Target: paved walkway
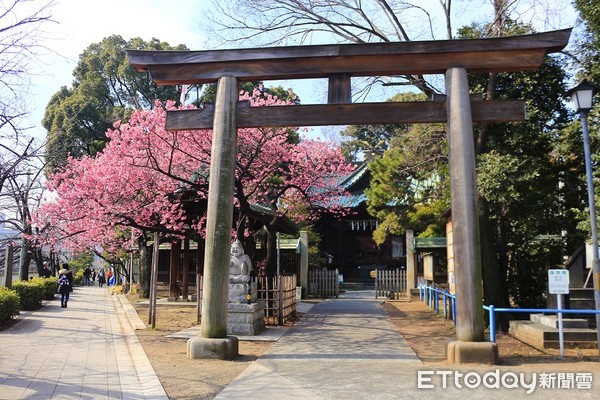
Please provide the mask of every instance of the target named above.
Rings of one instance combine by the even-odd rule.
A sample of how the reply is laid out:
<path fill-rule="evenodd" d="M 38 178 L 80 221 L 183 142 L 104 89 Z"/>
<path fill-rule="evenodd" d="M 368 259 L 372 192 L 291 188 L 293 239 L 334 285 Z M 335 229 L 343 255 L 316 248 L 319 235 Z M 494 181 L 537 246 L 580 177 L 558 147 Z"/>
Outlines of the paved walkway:
<path fill-rule="evenodd" d="M 491 399 L 600 400 L 600 366 L 586 363 L 570 371 L 559 364 L 542 364 L 532 367 L 423 365 L 384 312 L 380 300 L 372 299 L 369 292 L 352 292 L 343 296 L 316 304 L 308 310 L 302 320 L 290 329 L 261 357 L 253 363 L 215 398 L 219 400 L 309 400 L 340 399 L 344 400 L 447 399 Z M 61 309 L 57 300 L 48 303 L 40 310 L 20 317 L 21 321 L 10 329 L 0 333 L 0 399 L 167 399 L 165 393 L 132 330 L 135 311 L 123 306 L 115 296 L 109 296 L 105 288 L 76 288 L 68 309 Z"/>
<path fill-rule="evenodd" d="M 215 398 L 221 400 L 248 399 L 398 399 L 398 388 L 403 382 L 398 381 L 396 372 L 414 370 L 422 364 L 412 349 L 398 332 L 380 305 L 381 301 L 358 299 L 339 299 L 318 303 L 293 327 L 258 360 L 250 366 L 231 384 Z"/>
<path fill-rule="evenodd" d="M 381 305 L 382 300 L 372 299 L 373 291 L 347 292 L 338 299 L 327 300 L 312 307 L 298 324 L 294 326 L 260 358 L 252 364 L 214 399 L 223 400 L 251 399 L 272 400 L 340 400 L 452 399 L 456 400 L 473 399 L 550 400 L 559 399 L 600 399 L 600 367 L 589 365 L 569 371 L 557 364 L 535 366 L 535 370 L 515 366 L 475 366 L 423 365 L 385 313 Z"/>
<path fill-rule="evenodd" d="M 91 287 L 76 287 L 66 309 L 60 307 L 60 299 L 46 302 L 40 311 L 22 313 L 17 324 L 0 334 L 0 399 L 12 400 L 19 399 L 168 399 L 147 358 L 117 297 L 109 295 L 106 288 Z"/>

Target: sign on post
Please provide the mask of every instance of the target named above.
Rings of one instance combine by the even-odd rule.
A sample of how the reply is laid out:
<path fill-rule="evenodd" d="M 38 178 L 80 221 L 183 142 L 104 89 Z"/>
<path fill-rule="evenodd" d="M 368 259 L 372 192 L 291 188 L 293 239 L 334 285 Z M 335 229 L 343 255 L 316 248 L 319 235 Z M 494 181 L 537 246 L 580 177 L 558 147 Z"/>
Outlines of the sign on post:
<path fill-rule="evenodd" d="M 552 269 L 548 270 L 548 274 L 549 294 L 569 294 L 569 271 L 565 269 Z"/>
<path fill-rule="evenodd" d="M 557 294 L 557 307 L 559 311 L 563 308 L 562 294 L 569 294 L 569 271 L 564 269 L 553 269 L 548 271 L 548 276 L 549 294 Z M 560 357 L 564 356 L 564 337 L 563 328 L 562 313 L 558 311 L 557 315 L 559 335 L 559 339 Z"/>

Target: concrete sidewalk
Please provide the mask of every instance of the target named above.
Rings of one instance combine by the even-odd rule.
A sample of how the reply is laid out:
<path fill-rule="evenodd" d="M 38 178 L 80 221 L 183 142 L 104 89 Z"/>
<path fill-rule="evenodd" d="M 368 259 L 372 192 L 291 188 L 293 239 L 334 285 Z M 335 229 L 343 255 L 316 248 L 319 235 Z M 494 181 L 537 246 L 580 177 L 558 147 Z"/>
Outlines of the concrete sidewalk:
<path fill-rule="evenodd" d="M 57 295 L 55 300 L 46 302 L 40 310 L 22 313 L 13 327 L 0 333 L 0 399 L 168 399 L 132 328 L 125 311 L 116 296 L 110 296 L 106 288 L 91 287 L 76 287 L 66 309 L 60 307 L 60 301 Z"/>

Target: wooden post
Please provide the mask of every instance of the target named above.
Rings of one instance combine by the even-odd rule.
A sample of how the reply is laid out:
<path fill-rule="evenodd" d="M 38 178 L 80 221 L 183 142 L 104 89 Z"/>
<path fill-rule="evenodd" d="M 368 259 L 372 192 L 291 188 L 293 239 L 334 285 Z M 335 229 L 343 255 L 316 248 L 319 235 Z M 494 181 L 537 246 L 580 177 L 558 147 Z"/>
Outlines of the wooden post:
<path fill-rule="evenodd" d="M 218 83 L 213 129 L 207 212 L 207 220 L 204 265 L 204 277 L 201 326 L 201 338 L 227 338 L 227 316 L 229 268 L 233 214 L 233 204 L 235 172 L 237 131 L 236 124 L 236 105 L 238 97 L 237 81 L 236 77 L 221 77 Z"/>
<path fill-rule="evenodd" d="M 190 256 L 190 241 L 187 237 L 184 241 L 183 265 L 182 288 L 182 297 L 184 301 L 188 301 L 189 290 L 188 289 L 189 284 Z"/>
<path fill-rule="evenodd" d="M 5 249 L 5 287 L 12 288 L 13 267 L 14 263 L 14 251 L 12 245 L 9 244 Z"/>
<path fill-rule="evenodd" d="M 484 340 L 484 327 L 482 291 L 482 277 L 476 181 L 476 171 L 474 141 L 471 110 L 467 74 L 465 68 L 449 68 L 446 73 L 446 90 L 447 94 L 449 158 L 450 172 L 452 219 L 453 223 L 457 321 L 456 325 L 457 339 L 464 342 L 479 342 Z"/>
<path fill-rule="evenodd" d="M 328 86 L 328 104 L 348 104 L 352 102 L 351 95 L 351 78 L 349 74 L 335 74 L 330 76 L 329 75 Z"/>
<path fill-rule="evenodd" d="M 155 328 L 156 322 L 156 313 L 157 291 L 157 278 L 158 274 L 159 254 L 160 241 L 158 232 L 154 232 L 154 237 L 152 263 L 150 296 L 149 319 L 149 323 L 151 328 Z"/>
<path fill-rule="evenodd" d="M 171 243 L 170 260 L 170 273 L 169 298 L 176 301 L 179 297 L 179 287 L 178 283 L 179 279 L 181 262 L 181 239 Z"/>
<path fill-rule="evenodd" d="M 300 239 L 300 269 L 299 284 L 302 288 L 303 294 L 305 297 L 308 293 L 308 248 L 309 244 L 308 239 L 308 231 L 301 231 L 299 241 Z"/>
<path fill-rule="evenodd" d="M 277 304 L 278 312 L 278 325 L 283 325 L 283 292 L 284 294 L 283 288 L 284 278 L 282 275 L 278 275 L 277 278 L 277 282 L 278 300 Z"/>
<path fill-rule="evenodd" d="M 201 323 L 202 292 L 203 288 L 204 265 L 203 263 L 204 257 L 204 242 L 201 240 L 197 240 L 196 265 L 196 301 L 197 319 L 197 323 Z"/>
<path fill-rule="evenodd" d="M 406 236 L 406 287 L 407 297 L 410 298 L 411 296 L 410 290 L 416 288 L 416 278 L 417 272 L 415 263 L 414 244 L 414 232 L 411 230 L 407 230 L 405 234 Z"/>

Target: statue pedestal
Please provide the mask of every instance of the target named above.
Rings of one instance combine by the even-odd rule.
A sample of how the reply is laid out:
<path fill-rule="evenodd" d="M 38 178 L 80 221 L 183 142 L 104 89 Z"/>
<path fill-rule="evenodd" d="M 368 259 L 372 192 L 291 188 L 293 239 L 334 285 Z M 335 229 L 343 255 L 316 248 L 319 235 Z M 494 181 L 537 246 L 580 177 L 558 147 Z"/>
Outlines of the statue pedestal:
<path fill-rule="evenodd" d="M 230 335 L 238 335 L 249 336 L 256 335 L 265 329 L 264 314 L 264 303 L 262 302 L 248 304 L 232 303 L 228 303 L 227 334 Z"/>
<path fill-rule="evenodd" d="M 239 283 L 231 284 L 230 282 L 229 287 L 228 303 L 247 304 L 247 300 L 248 288 L 247 284 Z M 257 283 L 253 282 L 251 285 L 251 303 L 257 303 Z"/>

